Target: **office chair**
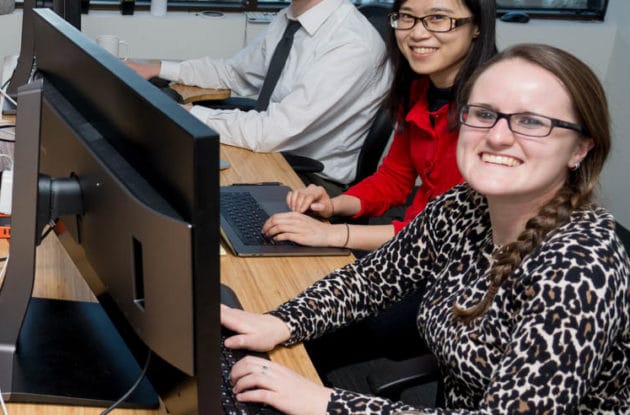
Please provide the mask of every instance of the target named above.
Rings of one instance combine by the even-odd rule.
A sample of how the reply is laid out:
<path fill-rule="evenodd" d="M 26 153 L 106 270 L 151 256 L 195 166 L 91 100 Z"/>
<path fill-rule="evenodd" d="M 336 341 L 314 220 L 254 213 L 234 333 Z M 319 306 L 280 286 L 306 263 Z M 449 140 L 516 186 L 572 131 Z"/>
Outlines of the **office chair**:
<path fill-rule="evenodd" d="M 623 226 L 618 222 L 616 222 L 616 232 L 618 236 L 623 244 L 625 248 L 627 253 L 630 255 L 630 230 L 629 230 Z"/>
<path fill-rule="evenodd" d="M 325 385 L 375 395 L 416 406 L 432 407 L 443 406 L 442 382 L 437 360 L 431 353 L 418 333 L 415 321 L 405 317 L 418 315 L 416 301 L 402 301 L 378 317 L 359 321 L 318 338 L 304 343 L 306 349 L 322 380 Z M 409 298 L 421 296 L 422 290 Z M 397 321 L 398 316 L 404 317 Z"/>
<path fill-rule="evenodd" d="M 358 6 L 357 8 L 370 22 L 374 26 L 385 41 L 387 41 L 389 31 L 388 16 L 391 10 L 391 4 L 386 4 L 374 3 Z"/>
<path fill-rule="evenodd" d="M 426 352 L 415 357 L 404 360 L 381 359 L 376 366 L 367 376 L 367 382 L 371 391 L 375 395 L 395 401 L 404 401 L 410 404 L 419 404 L 437 407 L 444 407 L 444 387 L 437 360 L 431 353 Z"/>
<path fill-rule="evenodd" d="M 351 185 L 359 182 L 374 173 L 376 170 L 393 130 L 394 120 L 382 104 L 376 113 L 369 130 L 364 143 L 361 148 L 357 164 L 356 176 Z M 388 15 L 391 10 L 391 5 L 381 4 L 369 4 L 356 7 L 377 30 L 386 43 L 389 31 Z"/>
<path fill-rule="evenodd" d="M 351 185 L 358 183 L 375 172 L 386 147 L 393 130 L 394 122 L 392 117 L 384 106 L 380 106 L 376 113 L 364 142 L 360 151 L 357 164 L 356 175 Z"/>

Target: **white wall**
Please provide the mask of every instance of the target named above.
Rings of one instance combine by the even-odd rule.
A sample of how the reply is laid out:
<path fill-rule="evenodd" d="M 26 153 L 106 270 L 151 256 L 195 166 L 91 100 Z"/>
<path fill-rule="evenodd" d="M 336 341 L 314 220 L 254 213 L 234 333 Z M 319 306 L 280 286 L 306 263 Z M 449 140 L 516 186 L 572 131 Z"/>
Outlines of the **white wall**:
<path fill-rule="evenodd" d="M 226 13 L 221 17 L 207 17 L 199 13 L 191 12 L 169 12 L 166 17 L 154 17 L 147 11 L 137 12 L 130 16 L 124 16 L 114 11 L 92 11 L 86 15 L 82 15 L 82 31 L 93 40 L 100 34 L 116 34 L 129 43 L 131 51 L 131 57 L 138 58 L 182 59 L 202 56 L 225 57 L 230 56 L 245 45 L 246 21 L 244 13 Z M 21 10 L 16 10 L 13 14 L 0 16 L 0 60 L 5 56 L 18 53 L 19 49 L 21 28 Z"/>
<path fill-rule="evenodd" d="M 15 10 L 12 14 L 4 15 L 0 15 L 0 64 L 2 64 L 3 58 L 10 55 L 18 53 L 21 34 L 21 12 Z"/>
<path fill-rule="evenodd" d="M 613 123 L 613 140 L 614 150 L 602 178 L 602 201 L 626 227 L 630 227 L 630 187 L 625 176 L 624 161 L 630 158 L 630 141 L 626 137 L 626 131 L 630 131 L 630 112 L 629 107 L 630 87 L 630 24 L 630 0 L 610 0 L 606 22 L 585 22 L 533 19 L 527 24 L 497 22 L 497 40 L 500 48 L 522 42 L 539 42 L 561 47 L 573 53 L 590 65 L 605 85 L 608 94 Z M 87 15 L 83 15 L 83 31 L 92 38 L 104 33 L 115 34 L 128 41 L 131 47 L 131 56 L 137 58 L 181 59 L 206 55 L 217 57 L 230 56 L 263 30 L 265 26 L 260 24 L 248 24 L 243 13 L 227 13 L 221 18 L 208 17 L 192 12 L 169 12 L 166 17 L 153 17 L 147 12 L 137 12 L 132 16 L 123 16 L 116 12 L 92 11 Z M 5 56 L 19 52 L 21 13 L 17 9 L 13 14 L 0 16 L 0 61 Z"/>
<path fill-rule="evenodd" d="M 99 34 L 115 34 L 129 43 L 131 50 L 131 56 L 139 58 L 183 59 L 203 56 L 226 57 L 230 56 L 244 45 L 245 32 L 244 30 L 245 20 L 243 13 L 226 13 L 221 17 L 206 17 L 198 13 L 176 12 L 169 12 L 167 18 L 153 16 L 148 12 L 137 12 L 130 16 L 123 16 L 118 12 L 108 12 L 90 13 L 82 16 L 82 31 L 92 38 L 96 38 Z"/>
<path fill-rule="evenodd" d="M 499 49 L 518 43 L 528 42 L 549 44 L 566 50 L 574 54 L 591 66 L 600 78 L 604 79 L 612 52 L 612 40 L 615 36 L 617 29 L 616 25 L 608 22 L 576 21 L 560 21 L 541 19 L 532 19 L 526 24 L 497 21 L 497 42 Z"/>
<path fill-rule="evenodd" d="M 628 180 L 628 171 L 627 164 L 630 157 L 630 62 L 630 28 L 628 24 L 630 17 L 630 2 L 626 0 L 610 0 L 606 21 L 616 25 L 617 29 L 616 35 L 611 42 L 612 48 L 611 57 L 605 77 L 605 82 L 613 124 L 613 150 L 602 180 L 604 203 L 625 227 L 630 228 L 630 180 Z"/>

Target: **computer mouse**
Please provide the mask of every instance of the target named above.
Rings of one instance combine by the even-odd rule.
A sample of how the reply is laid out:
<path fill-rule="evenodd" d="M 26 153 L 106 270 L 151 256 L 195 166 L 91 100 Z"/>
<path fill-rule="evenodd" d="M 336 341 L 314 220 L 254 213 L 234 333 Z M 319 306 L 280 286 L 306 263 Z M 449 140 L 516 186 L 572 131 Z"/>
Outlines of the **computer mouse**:
<path fill-rule="evenodd" d="M 502 15 L 500 18 L 501 21 L 508 22 L 525 23 L 529 22 L 530 18 L 528 14 L 524 12 L 514 11 L 510 12 L 508 12 Z"/>

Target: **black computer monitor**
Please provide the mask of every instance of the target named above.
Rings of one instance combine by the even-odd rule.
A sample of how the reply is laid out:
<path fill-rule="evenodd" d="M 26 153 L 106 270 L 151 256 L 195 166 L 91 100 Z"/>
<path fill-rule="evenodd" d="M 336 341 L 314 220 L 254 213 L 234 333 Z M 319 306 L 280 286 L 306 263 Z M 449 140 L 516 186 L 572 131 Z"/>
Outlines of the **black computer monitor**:
<path fill-rule="evenodd" d="M 41 79 L 21 88 L 17 118 L 12 228 L 9 264 L 0 295 L 0 388 L 7 399 L 17 401 L 106 405 L 131 384 L 151 350 L 147 377 L 150 383 L 140 392 L 139 405 L 152 405 L 151 386 L 171 413 L 220 414 L 219 301 L 219 136 L 118 60 L 48 9 L 36 9 L 33 15 L 35 53 Z M 34 249 L 47 220 L 61 216 L 59 237 L 101 305 L 31 298 L 34 264 Z M 132 373 L 123 373 L 120 381 L 112 372 L 130 365 L 126 355 L 133 356 Z M 121 390 L 106 391 L 108 384 Z M 56 312 L 61 321 L 51 321 Z"/>

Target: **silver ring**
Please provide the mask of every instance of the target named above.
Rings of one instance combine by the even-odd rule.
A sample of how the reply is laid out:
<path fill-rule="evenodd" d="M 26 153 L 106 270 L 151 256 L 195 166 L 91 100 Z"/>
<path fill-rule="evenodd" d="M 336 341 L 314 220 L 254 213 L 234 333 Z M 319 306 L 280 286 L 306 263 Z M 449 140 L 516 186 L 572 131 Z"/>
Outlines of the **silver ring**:
<path fill-rule="evenodd" d="M 264 365 L 263 364 L 261 371 L 263 375 L 266 375 L 268 368 L 268 366 Z"/>

